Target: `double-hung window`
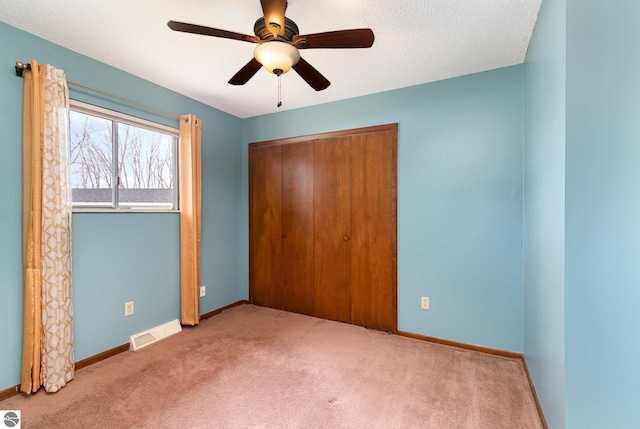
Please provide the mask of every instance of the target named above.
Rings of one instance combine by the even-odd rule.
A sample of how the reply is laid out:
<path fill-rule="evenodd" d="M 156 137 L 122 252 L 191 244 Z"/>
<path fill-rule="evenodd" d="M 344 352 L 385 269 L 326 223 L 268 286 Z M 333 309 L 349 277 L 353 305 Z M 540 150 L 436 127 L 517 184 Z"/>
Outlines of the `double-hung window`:
<path fill-rule="evenodd" d="M 70 109 L 70 168 L 73 208 L 93 210 L 177 210 L 177 156 L 178 130 L 159 124 L 78 102 L 72 101 Z"/>

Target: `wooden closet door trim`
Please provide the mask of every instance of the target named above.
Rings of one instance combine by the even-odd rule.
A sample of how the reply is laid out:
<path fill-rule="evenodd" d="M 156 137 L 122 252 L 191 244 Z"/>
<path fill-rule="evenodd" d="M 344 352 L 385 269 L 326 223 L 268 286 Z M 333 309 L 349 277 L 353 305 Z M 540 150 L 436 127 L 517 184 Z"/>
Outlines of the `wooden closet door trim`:
<path fill-rule="evenodd" d="M 306 135 L 258 142 L 250 143 L 249 146 L 255 148 L 266 146 L 292 144 L 309 141 L 339 138 L 353 135 L 364 134 L 388 131 L 392 131 L 397 135 L 398 126 L 397 122 L 392 124 L 389 124 L 352 129 Z"/>

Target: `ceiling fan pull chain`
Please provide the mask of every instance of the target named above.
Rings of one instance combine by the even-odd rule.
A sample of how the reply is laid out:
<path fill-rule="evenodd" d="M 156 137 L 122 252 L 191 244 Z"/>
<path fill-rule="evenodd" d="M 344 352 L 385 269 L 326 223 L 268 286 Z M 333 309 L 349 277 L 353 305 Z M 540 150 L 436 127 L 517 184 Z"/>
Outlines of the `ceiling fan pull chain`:
<path fill-rule="evenodd" d="M 277 75 L 278 83 L 278 100 L 277 107 L 281 107 L 282 106 L 281 95 L 281 74 L 279 74 Z"/>

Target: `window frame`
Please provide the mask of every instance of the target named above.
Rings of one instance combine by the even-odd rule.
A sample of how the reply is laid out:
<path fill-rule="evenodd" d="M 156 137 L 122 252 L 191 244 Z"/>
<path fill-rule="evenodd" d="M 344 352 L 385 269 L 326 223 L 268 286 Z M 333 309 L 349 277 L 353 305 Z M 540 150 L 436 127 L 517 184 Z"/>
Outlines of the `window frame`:
<path fill-rule="evenodd" d="M 105 119 L 112 121 L 113 128 L 117 129 L 119 123 L 169 135 L 173 138 L 173 170 L 174 180 L 172 204 L 172 208 L 163 207 L 159 208 L 152 208 L 151 203 L 143 208 L 119 207 L 119 201 L 117 197 L 118 187 L 114 186 L 114 194 L 111 207 L 83 205 L 76 205 L 77 203 L 72 202 L 72 212 L 85 213 L 89 212 L 94 213 L 176 213 L 180 211 L 179 208 L 179 129 L 122 113 L 90 104 L 75 100 L 70 100 L 69 105 L 69 110 Z M 118 145 L 116 140 L 115 146 L 112 141 L 112 157 L 114 176 L 117 171 L 118 153 L 117 155 Z"/>

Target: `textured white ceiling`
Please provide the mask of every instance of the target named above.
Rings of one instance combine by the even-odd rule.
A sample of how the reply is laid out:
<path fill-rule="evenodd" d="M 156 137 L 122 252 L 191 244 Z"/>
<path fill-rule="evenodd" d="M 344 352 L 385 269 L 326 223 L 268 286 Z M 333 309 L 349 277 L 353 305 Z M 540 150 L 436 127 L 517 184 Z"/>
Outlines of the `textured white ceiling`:
<path fill-rule="evenodd" d="M 375 35 L 374 46 L 368 49 L 310 49 L 301 51 L 302 56 L 332 83 L 328 89 L 318 92 L 312 89 L 293 71 L 282 76 L 282 107 L 277 107 L 277 78 L 262 68 L 245 86 L 232 86 L 226 82 L 252 58 L 255 45 L 250 43 L 171 31 L 166 24 L 170 19 L 253 35 L 253 22 L 262 15 L 260 0 L 38 0 L 4 1 L 0 2 L 0 20 L 65 47 L 242 118 L 318 104 L 400 88 L 512 65 L 523 62 L 542 0 L 289 0 L 286 16 L 296 22 L 302 34 L 357 28 L 371 28 Z"/>

